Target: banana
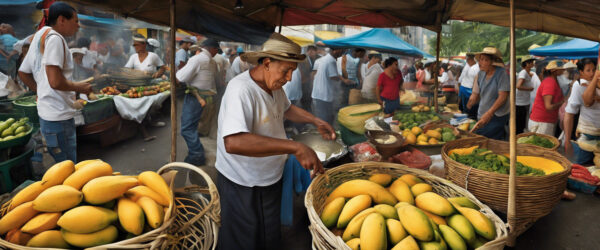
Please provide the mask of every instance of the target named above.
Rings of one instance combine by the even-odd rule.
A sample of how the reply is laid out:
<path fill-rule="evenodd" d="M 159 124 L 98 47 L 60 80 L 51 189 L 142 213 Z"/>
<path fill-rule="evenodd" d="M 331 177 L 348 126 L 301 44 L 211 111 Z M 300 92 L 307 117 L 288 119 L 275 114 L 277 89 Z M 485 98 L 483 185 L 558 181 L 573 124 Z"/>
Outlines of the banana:
<path fill-rule="evenodd" d="M 339 197 L 334 200 L 325 206 L 322 212 L 320 217 L 324 225 L 328 228 L 335 226 L 338 220 L 340 214 L 344 206 L 345 202 L 345 198 L 341 197 Z"/>
<path fill-rule="evenodd" d="M 343 183 L 334 189 L 334 190 L 328 197 L 324 203 L 327 204 L 337 197 L 341 197 L 350 198 L 362 194 L 366 194 L 370 196 L 375 203 L 380 204 L 387 204 L 392 206 L 398 202 L 397 200 L 390 192 L 380 185 L 376 183 L 367 180 L 355 179 Z"/>
<path fill-rule="evenodd" d="M 111 166 L 108 163 L 98 160 L 89 163 L 84 166 L 86 167 L 81 167 L 80 170 L 77 170 L 63 181 L 63 185 L 71 186 L 79 190 L 88 182 L 93 179 L 98 177 L 111 175 L 113 171 Z"/>
<path fill-rule="evenodd" d="M 337 223 L 337 228 L 342 228 L 346 227 L 351 219 L 357 214 L 367 208 L 371 207 L 371 197 L 368 195 L 359 195 L 350 199 L 344 206 L 339 216 Z"/>
<path fill-rule="evenodd" d="M 394 196 L 397 199 L 401 202 L 406 202 L 412 205 L 414 205 L 415 204 L 414 197 L 410 189 L 409 185 L 405 183 L 402 179 L 398 179 L 393 182 L 389 188 L 390 191 Z"/>
<path fill-rule="evenodd" d="M 144 213 L 141 206 L 129 199 L 125 198 L 121 198 L 118 202 L 117 207 L 117 211 L 120 223 L 123 228 L 128 232 L 135 235 L 139 235 L 143 232 L 145 221 Z"/>
<path fill-rule="evenodd" d="M 166 199 L 161 195 L 146 186 L 141 185 L 132 188 L 128 190 L 125 194 L 125 196 L 135 202 L 142 196 L 146 196 L 152 199 L 162 206 L 168 207 L 169 203 L 167 199 Z"/>
<path fill-rule="evenodd" d="M 138 179 L 140 183 L 148 187 L 160 195 L 170 203 L 172 202 L 173 198 L 172 193 L 170 188 L 162 177 L 155 172 L 151 171 L 145 171 L 138 175 Z"/>
<path fill-rule="evenodd" d="M 83 186 L 82 191 L 84 195 L 84 200 L 89 203 L 96 205 L 105 203 L 117 198 L 123 195 L 126 191 L 135 186 L 138 185 L 138 181 L 136 178 L 120 176 L 103 176 L 94 179 L 90 181 Z"/>
<path fill-rule="evenodd" d="M 61 231 L 63 237 L 66 242 L 73 246 L 81 248 L 85 248 L 97 246 L 106 244 L 114 242 L 118 236 L 118 231 L 116 227 L 111 225 L 101 230 L 93 233 L 85 234 L 78 234 L 67 231 L 63 229 Z"/>
<path fill-rule="evenodd" d="M 57 223 L 61 228 L 73 233 L 82 234 L 86 234 L 95 232 L 107 227 L 109 225 L 117 220 L 117 213 L 110 209 L 93 206 L 81 206 L 72 209 L 64 213 L 60 218 Z"/>
<path fill-rule="evenodd" d="M 62 185 L 58 185 L 49 188 L 42 192 L 33 202 L 33 208 L 38 211 L 43 212 L 61 212 L 67 210 L 76 206 L 81 202 L 83 198 L 83 194 L 78 190 L 70 186 Z"/>
<path fill-rule="evenodd" d="M 27 242 L 27 247 L 48 248 L 60 248 L 69 249 L 70 247 L 68 243 L 64 240 L 62 235 L 60 231 L 56 230 L 48 230 L 50 231 L 45 231 L 35 235 L 32 239 Z"/>
<path fill-rule="evenodd" d="M 155 201 L 150 198 L 146 197 L 141 197 L 137 202 L 138 206 L 139 204 L 143 210 L 146 217 L 148 223 L 151 227 L 155 229 L 161 226 L 163 222 L 164 213 L 163 208 L 162 206 L 158 205 Z"/>
<path fill-rule="evenodd" d="M 54 164 L 53 166 L 49 168 L 43 176 L 41 182 L 47 182 L 47 185 L 52 186 L 59 185 L 63 183 L 65 179 L 75 171 L 74 164 L 71 160 L 67 160 L 62 162 Z"/>
<path fill-rule="evenodd" d="M 50 187 L 50 185 L 46 182 L 38 181 L 31 184 L 20 191 L 13 197 L 10 204 L 9 211 L 22 204 L 26 202 L 32 201 L 42 192 L 46 189 Z"/>
<path fill-rule="evenodd" d="M 53 229 L 57 227 L 57 222 L 61 215 L 61 213 L 43 213 L 37 215 L 27 222 L 21 229 L 22 232 L 33 234 L 38 234 L 45 231 Z"/>
<path fill-rule="evenodd" d="M 33 202 L 27 202 L 20 205 L 3 216 L 0 220 L 0 235 L 4 235 L 6 233 L 10 230 L 17 228 L 19 228 L 32 218 L 38 213 L 33 207 Z"/>

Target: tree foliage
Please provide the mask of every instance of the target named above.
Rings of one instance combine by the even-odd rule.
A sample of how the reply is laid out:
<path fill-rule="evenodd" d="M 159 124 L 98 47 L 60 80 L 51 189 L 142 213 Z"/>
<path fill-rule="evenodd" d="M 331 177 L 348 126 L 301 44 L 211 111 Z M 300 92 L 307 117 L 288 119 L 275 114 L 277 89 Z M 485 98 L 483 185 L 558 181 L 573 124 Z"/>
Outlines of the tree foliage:
<path fill-rule="evenodd" d="M 476 52 L 480 51 L 485 47 L 492 46 L 498 48 L 503 54 L 503 58 L 508 58 L 510 45 L 510 32 L 509 28 L 495 25 L 475 22 L 450 21 L 448 25 L 450 25 L 450 33 L 442 35 L 440 54 L 443 57 L 455 56 L 463 52 Z M 521 29 L 515 29 L 516 45 L 516 52 L 517 56 L 528 54 L 528 49 L 531 45 L 536 44 L 543 46 L 549 45 L 555 42 L 561 42 L 570 40 L 570 38 L 564 36 Z M 436 35 L 428 40 L 431 55 L 435 55 L 436 43 Z"/>

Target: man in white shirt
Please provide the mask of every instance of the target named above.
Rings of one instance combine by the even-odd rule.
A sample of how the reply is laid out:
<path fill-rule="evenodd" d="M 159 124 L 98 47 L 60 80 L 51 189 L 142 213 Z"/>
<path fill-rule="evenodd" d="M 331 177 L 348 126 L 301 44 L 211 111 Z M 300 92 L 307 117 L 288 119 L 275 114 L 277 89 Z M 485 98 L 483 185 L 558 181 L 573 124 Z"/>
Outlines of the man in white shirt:
<path fill-rule="evenodd" d="M 478 104 L 474 104 L 476 105 L 469 110 L 466 106 L 472 93 L 473 83 L 474 85 L 474 80 L 480 70 L 478 65 L 475 60 L 475 55 L 472 53 L 468 53 L 466 56 L 466 63 L 459 78 L 459 93 L 460 109 L 463 113 L 467 113 L 472 119 L 477 117 Z"/>
<path fill-rule="evenodd" d="M 131 55 L 124 67 L 142 71 L 152 75 L 153 78 L 157 78 L 161 76 L 166 71 L 166 67 L 161 59 L 153 52 L 149 52 L 147 49 L 147 40 L 140 34 L 135 34 L 133 38 L 133 44 L 136 53 Z"/>
<path fill-rule="evenodd" d="M 522 69 L 519 73 L 517 78 L 516 93 L 516 110 L 517 120 L 516 124 L 517 130 L 517 134 L 523 133 L 525 128 L 526 128 L 528 119 L 530 102 L 530 94 L 533 90 L 532 77 L 535 73 L 531 72 L 531 70 L 535 64 L 535 60 L 532 56 L 528 56 L 523 58 L 521 63 Z"/>
<path fill-rule="evenodd" d="M 184 37 L 180 42 L 180 49 L 176 52 L 175 65 L 176 63 L 178 69 L 181 69 L 187 62 L 189 58 L 189 56 L 188 51 L 191 45 L 193 45 L 194 41 L 189 37 Z"/>
<path fill-rule="evenodd" d="M 212 102 L 212 98 L 216 91 L 217 64 L 212 58 L 217 54 L 219 46 L 218 41 L 208 38 L 203 43 L 203 48 L 201 53 L 192 57 L 184 67 L 177 71 L 176 76 L 177 80 L 188 85 L 188 92 L 184 98 L 184 103 L 182 108 L 181 125 L 181 135 L 185 140 L 188 147 L 188 154 L 184 161 L 197 166 L 204 165 L 206 160 L 204 150 L 199 138 L 198 131 L 198 125 L 202 115 L 204 108 L 207 103 Z"/>
<path fill-rule="evenodd" d="M 336 63 L 336 59 L 342 55 L 344 49 L 331 49 L 330 53 L 316 60 L 314 69 L 313 70 L 314 78 L 312 94 L 311 96 L 313 100 L 313 107 L 312 109 L 315 116 L 322 120 L 326 121 L 330 125 L 334 123 L 335 114 L 334 113 L 334 98 L 336 95 L 340 95 L 339 91 L 334 91 L 339 85 L 340 80 L 345 83 L 349 84 L 352 82 L 347 79 L 342 79 L 338 73 Z"/>
<path fill-rule="evenodd" d="M 315 152 L 304 144 L 287 139 L 283 125 L 284 119 L 299 123 L 313 123 L 325 139 L 335 139 L 335 132 L 331 126 L 302 109 L 291 104 L 281 87 L 292 79 L 292 73 L 305 58 L 298 45 L 278 33 L 274 33 L 265 43 L 261 52 L 248 52 L 243 55 L 248 62 L 257 65 L 252 69 L 241 74 L 230 81 L 225 92 L 218 119 L 217 154 L 216 167 L 218 171 L 217 186 L 219 190 L 221 209 L 221 224 L 218 245 L 221 249 L 258 249 L 262 250 L 281 249 L 280 241 L 281 237 L 280 216 L 283 168 L 288 154 L 294 154 L 303 168 L 319 173 L 323 173 L 323 168 Z"/>
<path fill-rule="evenodd" d="M 71 81 L 73 70 L 73 59 L 64 37 L 73 36 L 79 28 L 77 14 L 74 8 L 63 2 L 55 2 L 49 7 L 48 26 L 44 27 L 37 32 L 32 40 L 32 44 L 19 70 L 19 77 L 36 92 L 38 97 L 37 106 L 40 123 L 40 130 L 45 139 L 49 152 L 57 163 L 66 160 L 76 161 L 76 134 L 74 118 L 76 111 L 74 107 L 76 92 L 88 94 L 93 90 L 89 83 L 75 82 Z"/>

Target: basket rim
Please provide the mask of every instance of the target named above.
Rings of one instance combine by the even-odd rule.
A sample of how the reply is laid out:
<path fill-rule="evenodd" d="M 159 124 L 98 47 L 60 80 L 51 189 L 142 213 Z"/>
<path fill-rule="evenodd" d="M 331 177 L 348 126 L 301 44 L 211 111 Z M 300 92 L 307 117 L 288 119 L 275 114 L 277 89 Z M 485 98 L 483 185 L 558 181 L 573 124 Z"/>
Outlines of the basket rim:
<path fill-rule="evenodd" d="M 553 143 L 554 143 L 554 146 L 551 148 L 547 148 L 531 144 L 527 144 L 533 146 L 546 150 L 557 150 L 558 148 L 561 144 L 559 140 L 556 137 L 544 134 L 537 133 L 533 132 L 526 132 L 516 135 L 517 140 L 518 139 L 522 137 L 531 136 L 529 135 L 534 135 L 548 139 Z M 524 144 L 522 143 L 516 143 L 519 144 Z"/>

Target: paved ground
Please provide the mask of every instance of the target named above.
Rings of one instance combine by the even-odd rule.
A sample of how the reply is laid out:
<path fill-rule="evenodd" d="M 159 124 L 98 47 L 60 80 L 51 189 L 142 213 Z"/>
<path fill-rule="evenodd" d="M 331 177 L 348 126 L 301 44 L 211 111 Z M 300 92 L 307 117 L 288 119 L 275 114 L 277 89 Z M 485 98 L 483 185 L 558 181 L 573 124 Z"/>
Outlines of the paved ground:
<path fill-rule="evenodd" d="M 600 231 L 598 215 L 600 208 L 600 200 L 598 196 L 578 193 L 575 201 L 561 201 L 551 214 L 541 219 L 525 233 L 518 238 L 516 249 L 597 249 L 600 244 Z M 170 143 L 169 120 L 168 116 L 162 116 L 161 120 L 167 122 L 167 126 L 160 128 L 150 128 L 151 133 L 158 136 L 156 140 L 144 142 L 141 135 L 109 147 L 103 148 L 93 142 L 79 142 L 79 160 L 100 158 L 110 163 L 116 170 L 126 174 L 135 174 L 145 170 L 156 170 L 169 161 Z M 297 195 L 295 201 L 294 226 L 282 229 L 283 237 L 282 249 L 310 249 L 311 237 L 307 227 L 309 223 L 303 203 L 303 195 Z M 216 174 L 214 167 L 216 145 L 214 140 L 204 137 L 202 141 L 207 151 L 208 167 L 201 167 L 214 178 Z M 177 142 L 178 153 L 177 158 L 180 162 L 185 157 L 187 149 L 183 140 L 180 136 Z M 186 185 L 185 175 L 180 175 L 176 182 L 178 186 Z"/>

